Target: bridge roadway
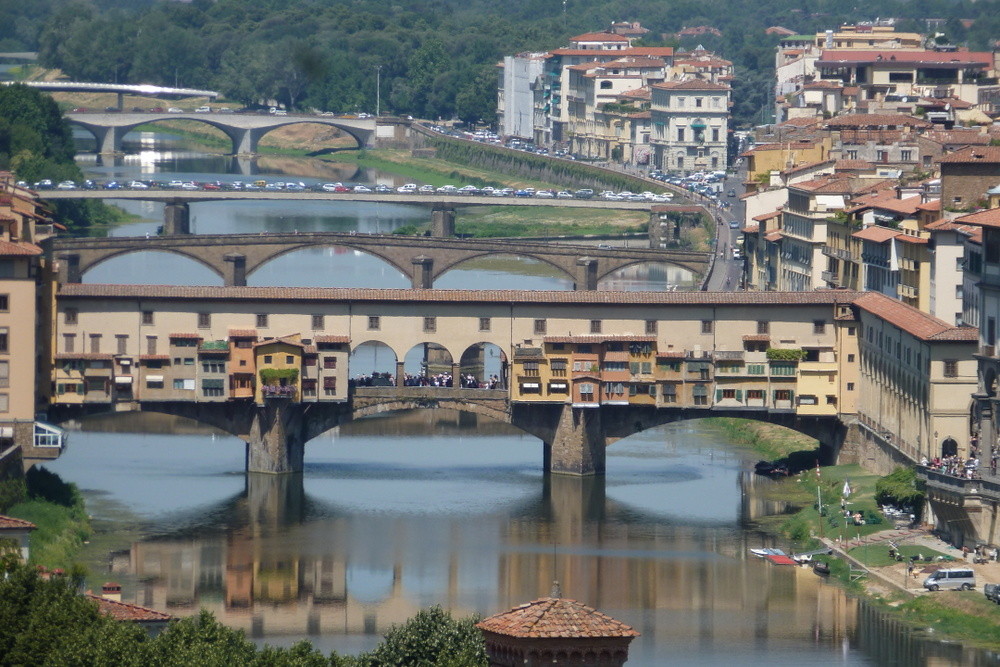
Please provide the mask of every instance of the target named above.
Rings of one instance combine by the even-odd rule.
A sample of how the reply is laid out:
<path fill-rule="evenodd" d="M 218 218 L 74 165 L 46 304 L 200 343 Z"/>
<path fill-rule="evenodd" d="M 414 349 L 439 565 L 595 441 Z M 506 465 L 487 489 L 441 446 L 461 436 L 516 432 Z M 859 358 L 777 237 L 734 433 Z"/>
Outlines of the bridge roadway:
<path fill-rule="evenodd" d="M 150 123 L 175 120 L 198 121 L 213 126 L 227 135 L 232 142 L 232 155 L 256 155 L 259 140 L 269 132 L 283 126 L 302 123 L 311 123 L 331 126 L 350 134 L 358 143 L 360 147 L 367 147 L 375 137 L 376 119 L 345 118 L 311 115 L 295 115 L 200 113 L 171 113 L 149 112 L 117 113 L 70 112 L 64 116 L 68 121 L 91 132 L 97 140 L 99 154 L 120 154 L 123 137 L 137 127 Z"/>
<path fill-rule="evenodd" d="M 482 195 L 399 193 L 339 193 L 308 191 L 263 190 L 247 191 L 220 190 L 216 191 L 163 189 L 133 190 L 47 190 L 39 194 L 45 200 L 84 199 L 101 199 L 154 201 L 173 204 L 196 202 L 248 200 L 341 201 L 387 203 L 430 206 L 440 210 L 451 210 L 460 206 L 491 206 L 556 207 L 640 211 L 649 212 L 654 205 L 658 208 L 670 208 L 671 204 L 654 204 L 650 202 L 609 201 L 601 199 L 567 199 L 524 197 L 499 197 Z"/>
<path fill-rule="evenodd" d="M 710 254 L 690 251 L 599 247 L 504 239 L 493 240 L 321 232 L 310 233 L 191 235 L 152 237 L 72 238 L 52 238 L 45 241 L 46 250 L 60 260 L 60 278 L 63 283 L 80 283 L 86 272 L 105 261 L 129 253 L 144 251 L 158 251 L 174 253 L 201 263 L 222 277 L 225 286 L 245 286 L 248 275 L 276 257 L 304 248 L 336 246 L 359 250 L 382 259 L 408 277 L 415 288 L 431 288 L 435 280 L 447 271 L 468 260 L 491 255 L 513 255 L 536 259 L 557 268 L 573 280 L 577 290 L 596 290 L 598 282 L 613 272 L 632 265 L 648 263 L 666 263 L 686 269 L 699 276 L 704 276 L 711 261 Z"/>

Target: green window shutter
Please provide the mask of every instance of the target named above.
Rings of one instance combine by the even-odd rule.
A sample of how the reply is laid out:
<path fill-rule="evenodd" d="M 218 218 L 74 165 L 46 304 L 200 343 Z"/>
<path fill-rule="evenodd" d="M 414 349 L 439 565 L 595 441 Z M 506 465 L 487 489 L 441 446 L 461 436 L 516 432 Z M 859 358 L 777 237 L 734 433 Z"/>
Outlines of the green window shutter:
<path fill-rule="evenodd" d="M 715 397 L 716 402 L 718 402 L 722 400 L 722 393 L 723 393 L 721 389 L 717 389 L 716 392 L 716 399 Z"/>
<path fill-rule="evenodd" d="M 738 389 L 735 392 L 735 397 L 737 401 L 742 401 L 743 399 L 743 391 Z"/>
<path fill-rule="evenodd" d="M 640 366 L 641 365 L 637 362 L 633 362 L 629 363 L 630 371 L 633 375 L 639 374 Z"/>

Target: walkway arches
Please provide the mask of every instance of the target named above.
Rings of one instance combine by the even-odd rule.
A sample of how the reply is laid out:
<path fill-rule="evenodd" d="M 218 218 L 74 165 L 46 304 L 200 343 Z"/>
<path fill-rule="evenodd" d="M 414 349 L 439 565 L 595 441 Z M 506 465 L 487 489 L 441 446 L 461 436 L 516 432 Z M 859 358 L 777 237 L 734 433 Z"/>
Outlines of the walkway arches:
<path fill-rule="evenodd" d="M 395 386 L 397 362 L 397 356 L 394 350 L 383 342 L 375 340 L 369 340 L 356 345 L 351 352 L 349 362 L 352 383 L 373 386 Z"/>
<path fill-rule="evenodd" d="M 96 284 L 122 284 L 120 276 L 130 276 L 126 284 L 159 285 L 166 284 L 190 286 L 223 286 L 224 279 L 211 264 L 180 250 L 166 249 L 162 250 L 128 250 L 108 256 L 87 267 L 83 274 L 86 278 L 85 282 Z M 177 257 L 185 258 L 178 268 Z M 170 277 L 170 282 L 165 282 L 165 277 Z"/>
<path fill-rule="evenodd" d="M 406 272 L 389 259 L 378 254 L 342 245 L 304 245 L 290 248 L 272 256 L 248 271 L 247 286 L 314 287 L 350 287 L 409 288 L 411 282 Z M 288 269 L 294 266 L 301 280 L 289 282 Z M 349 255 L 353 255 L 350 262 L 338 261 Z"/>
<path fill-rule="evenodd" d="M 413 346 L 404 357 L 404 374 L 406 385 L 428 384 L 432 386 L 452 386 L 453 357 L 448 349 L 438 343 L 424 342 Z"/>
<path fill-rule="evenodd" d="M 472 377 L 482 385 L 491 386 L 490 379 L 495 376 L 499 381 L 499 385 L 495 388 L 504 388 L 508 386 L 508 359 L 502 348 L 492 342 L 480 342 L 469 346 L 462 354 L 459 362 L 461 378 Z"/>
<path fill-rule="evenodd" d="M 443 267 L 435 267 L 434 288 L 443 289 L 458 289 L 468 287 L 469 274 L 475 273 L 475 281 L 493 278 L 498 284 L 518 289 L 555 290 L 573 290 L 575 277 L 564 269 L 546 259 L 527 254 L 502 254 L 486 252 Z"/>

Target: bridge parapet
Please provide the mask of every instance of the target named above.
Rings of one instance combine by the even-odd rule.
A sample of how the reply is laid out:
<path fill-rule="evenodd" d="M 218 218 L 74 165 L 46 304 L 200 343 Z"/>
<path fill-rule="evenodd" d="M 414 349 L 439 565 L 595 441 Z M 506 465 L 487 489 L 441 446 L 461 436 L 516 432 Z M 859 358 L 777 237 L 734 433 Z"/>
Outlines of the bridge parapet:
<path fill-rule="evenodd" d="M 988 479 L 967 479 L 934 470 L 928 467 L 917 466 L 917 478 L 924 483 L 926 494 L 925 522 L 932 522 L 938 531 L 949 535 L 954 546 L 980 542 L 996 545 L 1000 543 L 1000 526 L 997 521 L 1000 516 L 1000 478 Z"/>

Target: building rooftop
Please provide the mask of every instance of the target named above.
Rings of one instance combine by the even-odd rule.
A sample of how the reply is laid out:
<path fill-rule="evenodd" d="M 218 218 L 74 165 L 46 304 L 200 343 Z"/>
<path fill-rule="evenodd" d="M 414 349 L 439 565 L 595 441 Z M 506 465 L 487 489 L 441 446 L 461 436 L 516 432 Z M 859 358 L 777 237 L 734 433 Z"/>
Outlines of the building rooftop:
<path fill-rule="evenodd" d="M 878 225 L 872 225 L 852 234 L 852 237 L 876 243 L 883 243 L 903 233 L 898 230 Z"/>
<path fill-rule="evenodd" d="M 962 68 L 971 66 L 987 68 L 993 66 L 993 55 L 988 52 L 954 51 L 950 52 L 921 50 L 881 49 L 873 50 L 834 49 L 832 50 L 823 50 L 815 66 L 819 68 L 828 65 L 851 64 L 900 63 L 933 67 Z"/>
<path fill-rule="evenodd" d="M 124 621 L 142 623 L 149 623 L 153 622 L 160 623 L 169 621 L 174 618 L 168 614 L 136 605 L 113 600 L 96 595 L 88 593 L 84 595 L 97 603 L 99 611 L 119 621 Z"/>
<path fill-rule="evenodd" d="M 1000 163 L 1000 146 L 970 146 L 955 151 L 940 158 L 939 162 L 943 164 L 973 164 L 977 163 L 990 164 Z"/>
<path fill-rule="evenodd" d="M 894 299 L 877 292 L 866 292 L 853 301 L 859 308 L 878 316 L 897 327 L 922 340 L 963 342 L 970 341 L 978 341 L 978 329 L 971 327 L 957 327 Z"/>
<path fill-rule="evenodd" d="M 902 127 L 919 128 L 933 128 L 933 123 L 920 118 L 903 114 L 845 114 L 847 115 L 833 117 L 824 124 L 827 129 L 847 128 L 851 129 L 868 128 L 898 128 Z"/>
<path fill-rule="evenodd" d="M 952 221 L 956 224 L 995 228 L 1000 228 L 1000 208 L 994 208 L 973 213 L 958 217 Z"/>
<path fill-rule="evenodd" d="M 568 42 L 629 42 L 629 38 L 618 34 L 607 32 L 595 32 L 591 33 L 586 33 L 570 38 Z"/>
<path fill-rule="evenodd" d="M 36 529 L 36 525 L 28 521 L 18 518 L 0 515 L 0 530 L 21 530 L 25 529 L 32 530 Z"/>
<path fill-rule="evenodd" d="M 523 604 L 485 619 L 475 626 L 482 630 L 505 636 L 525 638 L 634 638 L 640 634 L 631 627 L 580 602 L 571 599 L 547 597 Z"/>
<path fill-rule="evenodd" d="M 730 86 L 694 79 L 690 79 L 682 81 L 675 81 L 652 84 L 653 88 L 676 90 L 702 90 L 715 91 L 730 90 Z"/>

